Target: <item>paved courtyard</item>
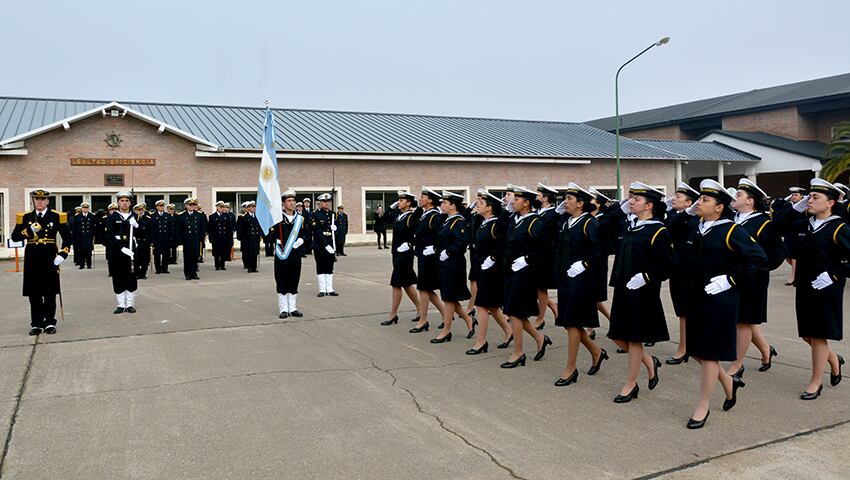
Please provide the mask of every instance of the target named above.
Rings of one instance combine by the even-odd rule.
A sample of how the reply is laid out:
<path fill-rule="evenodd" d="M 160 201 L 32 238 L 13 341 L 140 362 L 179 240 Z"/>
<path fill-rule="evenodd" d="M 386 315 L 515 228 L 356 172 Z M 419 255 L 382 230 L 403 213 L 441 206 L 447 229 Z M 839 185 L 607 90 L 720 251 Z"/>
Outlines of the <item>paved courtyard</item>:
<path fill-rule="evenodd" d="M 317 298 L 312 257 L 305 260 L 299 306 L 306 317 L 279 321 L 270 259 L 261 258 L 259 274 L 246 274 L 235 261 L 226 272 L 214 272 L 211 263 L 201 264 L 200 281 L 185 282 L 179 269 L 141 281 L 136 314 L 113 315 L 114 299 L 102 256 L 91 270 L 63 269 L 65 316 L 55 336 L 28 337 L 28 302 L 20 296 L 21 274 L 0 273 L 0 435 L 3 439 L 2 473 L 3 479 L 273 479 L 390 478 L 394 479 L 735 478 L 848 478 L 850 467 L 850 380 L 833 389 L 827 385 L 817 402 L 802 402 L 797 397 L 808 381 L 809 351 L 796 336 L 792 289 L 783 285 L 787 270 L 773 272 L 769 322 L 763 331 L 779 353 L 770 372 L 758 373 L 759 358 L 751 356 L 737 408 L 722 412 L 722 389 L 717 388 L 707 428 L 691 432 L 684 428 L 698 395 L 697 363 L 662 367 L 659 387 L 650 392 L 642 375 L 640 399 L 625 405 L 612 404 L 626 373 L 626 360 L 602 334 L 602 344 L 612 356 L 595 378 L 584 375 L 591 359 L 581 351 L 579 383 L 562 389 L 553 386 L 565 363 L 565 335 L 548 322 L 545 331 L 555 342 L 543 360 L 511 371 L 498 368 L 509 353 L 492 348 L 488 354 L 472 357 L 463 354 L 473 341 L 465 339 L 463 322 L 456 323 L 453 342 L 436 346 L 427 342 L 435 333 L 409 334 L 412 307 L 406 302 L 399 326 L 379 327 L 389 308 L 389 252 L 353 246 L 338 264 L 335 286 L 341 297 Z M 650 350 L 662 359 L 674 352 L 676 345 L 669 341 Z M 666 289 L 664 295 L 672 338 L 679 338 Z M 846 341 L 833 347 L 849 359 L 850 349 Z M 498 327 L 491 329 L 491 347 L 500 342 Z"/>

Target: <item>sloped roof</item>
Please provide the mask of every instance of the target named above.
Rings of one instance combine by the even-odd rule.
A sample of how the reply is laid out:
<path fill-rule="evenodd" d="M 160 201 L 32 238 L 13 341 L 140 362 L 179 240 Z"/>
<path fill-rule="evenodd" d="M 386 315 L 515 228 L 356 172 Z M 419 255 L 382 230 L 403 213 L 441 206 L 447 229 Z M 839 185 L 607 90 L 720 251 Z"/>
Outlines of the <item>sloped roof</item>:
<path fill-rule="evenodd" d="M 827 145 L 823 143 L 815 141 L 799 141 L 763 132 L 752 132 L 721 130 L 715 130 L 706 133 L 701 138 L 705 137 L 712 134 L 717 134 L 749 142 L 808 157 L 822 160 L 824 157 L 824 151 Z"/>
<path fill-rule="evenodd" d="M 682 156 L 690 160 L 702 160 L 715 161 L 719 160 L 728 161 L 759 161 L 760 157 L 729 146 L 718 142 L 708 142 L 692 140 L 671 140 L 639 139 L 640 142 L 668 152 Z"/>

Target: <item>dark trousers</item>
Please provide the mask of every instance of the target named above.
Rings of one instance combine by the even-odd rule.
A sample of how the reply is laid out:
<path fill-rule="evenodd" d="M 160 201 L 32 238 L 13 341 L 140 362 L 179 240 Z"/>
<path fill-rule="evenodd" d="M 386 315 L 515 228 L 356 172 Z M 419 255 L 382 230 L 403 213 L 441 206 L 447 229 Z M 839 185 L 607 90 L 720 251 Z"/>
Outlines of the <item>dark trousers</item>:
<path fill-rule="evenodd" d="M 387 249 L 387 232 L 385 231 L 377 231 L 375 232 L 377 237 L 378 247 L 381 247 L 381 239 L 383 235 L 383 247 Z"/>
<path fill-rule="evenodd" d="M 170 262 L 170 253 L 167 248 L 159 249 L 155 247 L 153 249 L 153 254 L 155 270 L 158 273 L 164 272 L 168 272 L 168 265 Z"/>
<path fill-rule="evenodd" d="M 56 295 L 49 295 L 45 296 L 28 296 L 31 308 L 31 327 L 36 328 L 43 328 L 56 325 L 55 315 L 56 309 Z"/>
<path fill-rule="evenodd" d="M 200 254 L 198 247 L 184 245 L 184 276 L 187 278 L 192 278 L 197 276 L 198 266 L 198 261 Z"/>
<path fill-rule="evenodd" d="M 249 271 L 256 271 L 258 267 L 258 254 L 249 253 L 247 256 L 243 256 L 243 264 L 245 268 Z"/>
<path fill-rule="evenodd" d="M 172 246 L 171 248 L 170 246 L 169 259 L 169 264 L 177 264 L 177 248 L 176 246 Z"/>
<path fill-rule="evenodd" d="M 145 276 L 150 265 L 150 246 L 145 246 L 141 245 L 137 248 L 134 260 L 134 270 L 137 278 L 147 277 Z"/>
<path fill-rule="evenodd" d="M 87 251 L 78 250 L 74 255 L 75 260 L 75 264 L 81 267 L 86 267 L 91 268 L 92 264 L 92 257 L 93 253 L 91 250 Z"/>
<path fill-rule="evenodd" d="M 228 259 L 230 255 L 214 255 L 215 267 L 224 269 L 225 267 L 225 263 Z"/>
<path fill-rule="evenodd" d="M 346 237 L 347 234 L 344 232 L 336 232 L 336 252 L 339 256 L 339 254 L 345 254 L 344 249 Z"/>
<path fill-rule="evenodd" d="M 125 291 L 135 292 L 138 287 L 137 278 L 131 266 L 131 260 L 123 253 L 116 249 L 111 252 L 111 258 L 109 264 L 109 269 L 112 280 L 114 294 L 119 294 Z"/>
<path fill-rule="evenodd" d="M 334 261 L 336 261 L 335 256 L 324 249 L 314 249 L 313 253 L 316 264 L 316 274 L 333 274 Z"/>

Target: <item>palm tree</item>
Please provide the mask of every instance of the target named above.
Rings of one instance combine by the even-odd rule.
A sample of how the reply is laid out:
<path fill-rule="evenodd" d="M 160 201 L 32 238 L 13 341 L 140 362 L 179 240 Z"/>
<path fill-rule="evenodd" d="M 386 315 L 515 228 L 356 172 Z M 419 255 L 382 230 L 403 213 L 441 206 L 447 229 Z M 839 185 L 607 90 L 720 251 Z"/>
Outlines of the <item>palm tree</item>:
<path fill-rule="evenodd" d="M 832 140 L 825 150 L 824 157 L 826 161 L 823 165 L 820 175 L 824 180 L 831 182 L 835 181 L 839 176 L 850 169 L 850 122 L 840 122 L 833 126 Z"/>

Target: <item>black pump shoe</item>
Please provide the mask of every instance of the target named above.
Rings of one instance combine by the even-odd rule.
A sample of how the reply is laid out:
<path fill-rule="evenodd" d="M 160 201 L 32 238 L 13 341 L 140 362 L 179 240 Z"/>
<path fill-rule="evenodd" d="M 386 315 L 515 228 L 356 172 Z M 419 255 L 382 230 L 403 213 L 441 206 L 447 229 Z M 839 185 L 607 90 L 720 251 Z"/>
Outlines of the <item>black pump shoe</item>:
<path fill-rule="evenodd" d="M 554 385 L 558 387 L 567 386 L 574 383 L 577 383 L 578 373 L 577 368 L 571 375 L 566 378 L 560 378 L 554 382 Z"/>
<path fill-rule="evenodd" d="M 601 349 L 600 357 L 594 365 L 588 370 L 587 375 L 592 376 L 599 372 L 602 362 L 609 359 L 606 349 Z"/>
<path fill-rule="evenodd" d="M 136 313 L 137 310 L 132 306 L 125 308 L 125 312 L 130 313 Z"/>
<path fill-rule="evenodd" d="M 297 310 L 293 310 L 292 312 L 289 312 L 289 315 L 293 317 L 303 317 L 303 313 Z"/>
<path fill-rule="evenodd" d="M 659 380 L 658 370 L 661 366 L 660 360 L 656 357 L 652 355 L 652 359 L 654 367 L 654 376 L 648 380 L 648 386 L 649 390 L 653 390 L 658 384 Z"/>
<path fill-rule="evenodd" d="M 545 355 L 547 345 L 552 345 L 552 341 L 551 340 L 548 336 L 544 336 L 544 340 L 541 349 L 537 352 L 533 358 L 534 361 L 538 361 L 542 359 Z"/>
<path fill-rule="evenodd" d="M 508 339 L 504 342 L 499 344 L 496 348 L 499 349 L 504 349 L 508 347 L 513 340 L 513 334 L 511 334 Z"/>
<path fill-rule="evenodd" d="M 385 326 L 391 325 L 393 324 L 397 324 L 399 319 L 398 315 L 395 315 L 392 319 L 386 320 L 381 322 L 380 325 Z"/>
<path fill-rule="evenodd" d="M 483 353 L 487 353 L 488 351 L 489 344 L 485 340 L 485 344 L 481 345 L 483 346 L 478 349 L 473 348 L 466 351 L 466 355 L 477 355 Z"/>
<path fill-rule="evenodd" d="M 617 348 L 616 353 L 621 354 L 627 353 L 627 350 L 622 348 Z"/>
<path fill-rule="evenodd" d="M 420 320 L 420 316 L 418 315 L 412 319 L 411 318 L 411 322 L 415 322 L 414 323 L 419 321 Z"/>
<path fill-rule="evenodd" d="M 728 411 L 736 405 L 737 399 L 737 389 L 746 385 L 739 377 L 732 377 L 733 382 L 732 387 L 732 398 L 725 400 L 722 407 L 724 411 Z"/>
<path fill-rule="evenodd" d="M 740 369 L 737 370 L 737 371 L 730 375 L 731 376 L 734 378 L 738 378 L 740 379 L 742 378 L 745 371 L 745 367 L 742 365 Z"/>
<path fill-rule="evenodd" d="M 665 363 L 669 365 L 678 365 L 683 363 L 687 363 L 689 359 L 689 355 L 688 354 L 684 354 L 683 356 L 677 358 L 675 357 L 670 357 L 665 360 Z"/>
<path fill-rule="evenodd" d="M 279 319 L 285 319 L 289 317 L 289 312 L 284 311 L 279 313 Z"/>
<path fill-rule="evenodd" d="M 634 399 L 638 399 L 639 386 L 635 384 L 635 387 L 626 395 L 618 395 L 613 399 L 614 403 L 627 403 Z"/>
<path fill-rule="evenodd" d="M 701 420 L 697 420 L 690 418 L 687 423 L 687 429 L 702 429 L 705 424 L 707 419 L 710 414 L 710 411 L 708 411 L 705 417 Z"/>
<path fill-rule="evenodd" d="M 444 328 L 444 322 L 441 322 L 437 327 L 437 329 L 441 329 L 440 330 Z"/>
<path fill-rule="evenodd" d="M 415 327 L 409 330 L 409 333 L 418 333 L 426 331 L 430 330 L 429 329 L 429 323 L 427 322 L 420 327 Z"/>
<path fill-rule="evenodd" d="M 539 331 L 540 331 L 544 328 L 546 323 L 545 320 L 539 325 L 534 328 Z"/>
<path fill-rule="evenodd" d="M 841 382 L 842 376 L 842 367 L 845 363 L 844 359 L 841 355 L 837 355 L 839 365 L 839 369 L 838 374 L 830 374 L 830 386 L 837 386 Z"/>
<path fill-rule="evenodd" d="M 772 367 L 772 359 L 774 356 L 778 356 L 778 354 L 774 346 L 770 345 L 769 357 L 768 362 L 764 363 L 764 361 L 761 365 L 758 370 L 761 372 L 764 372 L 768 370 Z"/>
<path fill-rule="evenodd" d="M 813 400 L 817 399 L 820 395 L 822 391 L 823 385 L 819 386 L 816 392 L 811 392 L 805 391 L 799 396 L 803 400 Z"/>
<path fill-rule="evenodd" d="M 500 367 L 506 369 L 515 368 L 518 366 L 525 366 L 526 362 L 526 356 L 527 355 L 523 354 L 513 362 L 507 361 L 501 364 Z"/>
<path fill-rule="evenodd" d="M 473 318 L 472 324 L 472 328 L 468 333 L 466 337 L 468 339 L 472 339 L 475 335 L 476 327 L 478 323 L 477 319 Z"/>
<path fill-rule="evenodd" d="M 594 330 L 588 335 L 590 339 L 591 340 L 595 340 L 597 335 L 595 330 Z"/>
<path fill-rule="evenodd" d="M 654 347 L 656 343 L 657 342 L 647 342 L 643 344 L 645 345 L 643 346 L 648 347 Z"/>
<path fill-rule="evenodd" d="M 126 310 L 122 307 L 116 307 L 116 308 L 113 312 L 113 314 L 119 314 L 124 312 Z"/>
<path fill-rule="evenodd" d="M 430 340 L 430 343 L 434 344 L 438 344 L 448 342 L 450 342 L 452 338 L 452 334 L 450 331 L 448 334 L 441 338 L 437 337 Z"/>

